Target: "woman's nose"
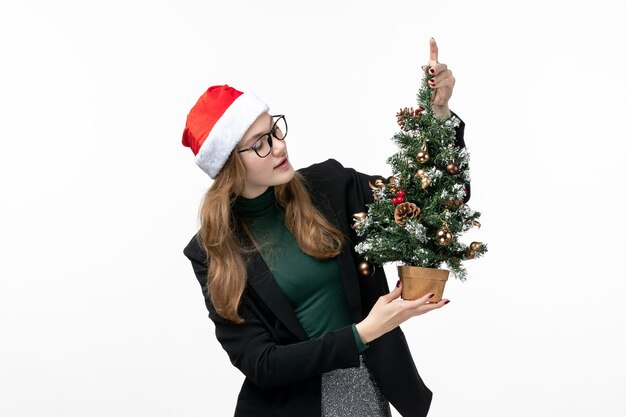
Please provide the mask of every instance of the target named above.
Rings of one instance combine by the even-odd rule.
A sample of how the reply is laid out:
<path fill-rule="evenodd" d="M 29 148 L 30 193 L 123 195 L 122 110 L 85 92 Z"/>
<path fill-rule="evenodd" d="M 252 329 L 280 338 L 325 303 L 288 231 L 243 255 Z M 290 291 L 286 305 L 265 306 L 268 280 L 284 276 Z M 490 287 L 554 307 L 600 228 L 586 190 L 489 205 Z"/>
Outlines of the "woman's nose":
<path fill-rule="evenodd" d="M 276 156 L 280 156 L 284 154 L 286 149 L 286 144 L 284 140 L 280 140 L 273 138 L 272 151 L 272 153 Z"/>

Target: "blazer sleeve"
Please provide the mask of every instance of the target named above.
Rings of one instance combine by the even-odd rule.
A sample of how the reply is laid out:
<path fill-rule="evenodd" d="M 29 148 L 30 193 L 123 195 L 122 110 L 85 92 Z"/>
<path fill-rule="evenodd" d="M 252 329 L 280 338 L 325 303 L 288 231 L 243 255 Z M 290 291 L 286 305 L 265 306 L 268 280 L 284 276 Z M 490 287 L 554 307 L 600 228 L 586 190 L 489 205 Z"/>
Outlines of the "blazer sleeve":
<path fill-rule="evenodd" d="M 456 132 L 455 143 L 457 147 L 462 148 L 466 147 L 464 139 L 465 124 L 461 118 L 453 112 L 451 113 L 460 120 L 460 125 L 456 128 Z M 468 182 L 465 188 L 465 192 L 464 203 L 468 202 L 470 198 L 470 183 Z"/>
<path fill-rule="evenodd" d="M 262 388 L 274 388 L 316 376 L 335 369 L 359 366 L 359 353 L 351 325 L 328 333 L 322 337 L 289 344 L 280 344 L 271 330 L 271 326 L 249 296 L 244 292 L 239 311 L 245 321 L 241 324 L 237 324 L 220 316 L 215 310 L 209 296 L 205 294 L 205 302 L 210 318 L 214 324 L 216 337 L 228 355 L 232 364 L 256 385 Z M 184 250 L 185 256 L 190 260 L 195 274 L 202 288 L 206 283 L 208 266 L 205 260 L 204 251 L 200 248 L 195 236 Z"/>

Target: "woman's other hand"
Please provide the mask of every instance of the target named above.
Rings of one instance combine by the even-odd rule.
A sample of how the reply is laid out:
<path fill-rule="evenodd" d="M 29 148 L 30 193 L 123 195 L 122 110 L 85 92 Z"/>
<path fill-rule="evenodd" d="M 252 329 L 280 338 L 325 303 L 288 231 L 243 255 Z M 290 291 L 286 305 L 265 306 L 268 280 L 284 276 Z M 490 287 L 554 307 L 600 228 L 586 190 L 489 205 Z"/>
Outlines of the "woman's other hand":
<path fill-rule="evenodd" d="M 433 114 L 439 118 L 448 118 L 451 114 L 448 104 L 450 98 L 455 84 L 455 79 L 451 72 L 445 64 L 438 62 L 438 48 L 435 40 L 431 37 L 430 42 L 430 56 L 428 66 L 430 67 L 429 72 L 433 77 L 430 79 L 429 84 L 432 91 L 432 106 Z"/>
<path fill-rule="evenodd" d="M 432 296 L 430 293 L 416 300 L 398 300 L 401 294 L 402 286 L 400 282 L 395 289 L 386 295 L 380 296 L 365 319 L 356 325 L 357 330 L 363 343 L 368 343 L 394 329 L 412 317 L 421 315 L 442 307 L 450 301 L 443 299 L 436 303 L 427 303 Z"/>

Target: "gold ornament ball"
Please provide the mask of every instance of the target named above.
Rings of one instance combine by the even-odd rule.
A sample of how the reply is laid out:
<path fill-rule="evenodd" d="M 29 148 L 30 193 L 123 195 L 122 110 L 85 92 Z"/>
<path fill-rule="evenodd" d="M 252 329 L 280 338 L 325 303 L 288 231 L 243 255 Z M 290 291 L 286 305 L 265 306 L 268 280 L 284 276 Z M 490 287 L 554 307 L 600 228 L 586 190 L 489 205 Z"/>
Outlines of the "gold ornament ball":
<path fill-rule="evenodd" d="M 441 228 L 437 231 L 436 236 L 436 242 L 441 246 L 445 246 L 449 244 L 452 240 L 452 235 L 448 229 L 446 228 Z"/>
<path fill-rule="evenodd" d="M 417 172 L 417 176 L 421 178 L 421 177 L 425 177 L 426 175 L 426 171 L 423 169 L 419 169 Z"/>
<path fill-rule="evenodd" d="M 476 251 L 482 246 L 482 242 L 472 242 L 470 245 L 470 250 L 475 251 Z"/>
<path fill-rule="evenodd" d="M 431 184 L 431 180 L 429 178 L 425 177 L 423 177 L 420 182 L 423 189 L 426 189 Z"/>
<path fill-rule="evenodd" d="M 478 228 L 482 227 L 481 226 L 480 222 L 479 222 L 475 220 L 472 222 L 473 226 L 474 226 Z"/>
<path fill-rule="evenodd" d="M 470 249 L 471 250 L 467 250 L 465 255 L 466 259 L 474 259 L 476 255 L 475 251 L 473 251 Z"/>
<path fill-rule="evenodd" d="M 365 260 L 360 263 L 358 267 L 359 271 L 360 274 L 365 277 L 369 277 L 373 275 L 375 271 L 375 269 L 374 265 L 369 262 Z"/>
<path fill-rule="evenodd" d="M 452 162 L 447 165 L 447 170 L 451 175 L 455 175 L 459 173 L 459 166 Z"/>
<path fill-rule="evenodd" d="M 426 163 L 430 158 L 430 157 L 427 151 L 419 151 L 416 156 L 417 161 L 422 164 Z"/>

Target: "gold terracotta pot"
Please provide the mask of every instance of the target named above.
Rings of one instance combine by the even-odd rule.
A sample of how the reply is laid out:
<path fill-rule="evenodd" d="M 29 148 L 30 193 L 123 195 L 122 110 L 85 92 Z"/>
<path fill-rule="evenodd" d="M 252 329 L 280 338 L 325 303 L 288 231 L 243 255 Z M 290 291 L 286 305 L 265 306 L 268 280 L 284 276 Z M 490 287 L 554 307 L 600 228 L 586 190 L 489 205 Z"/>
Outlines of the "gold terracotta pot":
<path fill-rule="evenodd" d="M 437 302 L 441 300 L 447 279 L 450 271 L 443 269 L 429 268 L 410 266 L 398 266 L 398 274 L 402 284 L 402 291 L 401 298 L 407 300 L 414 300 L 423 296 L 429 293 L 435 294 L 428 302 Z"/>

